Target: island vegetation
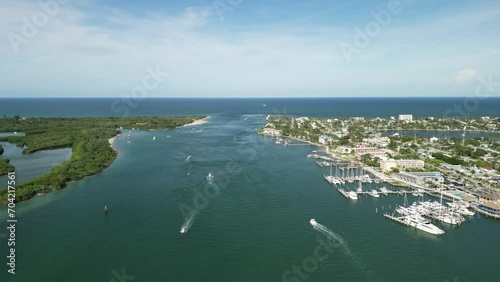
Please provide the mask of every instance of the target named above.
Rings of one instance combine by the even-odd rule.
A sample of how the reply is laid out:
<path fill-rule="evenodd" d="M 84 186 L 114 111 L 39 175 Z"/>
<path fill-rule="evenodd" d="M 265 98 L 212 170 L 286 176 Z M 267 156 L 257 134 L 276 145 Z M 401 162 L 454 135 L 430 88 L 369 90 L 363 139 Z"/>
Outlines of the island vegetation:
<path fill-rule="evenodd" d="M 14 171 L 15 168 L 11 165 L 10 166 L 9 160 L 4 158 L 0 158 L 0 176 L 4 175 L 10 172 Z M 0 156 L 4 153 L 4 149 L 2 145 L 0 145 Z"/>
<path fill-rule="evenodd" d="M 159 130 L 170 129 L 188 124 L 205 117 L 201 116 L 169 117 L 165 116 L 158 117 L 150 116 L 148 117 L 94 117 L 72 118 L 23 118 L 17 117 L 0 119 L 0 132 L 24 132 L 26 136 L 17 136 L 1 137 L 0 141 L 14 143 L 19 147 L 24 148 L 23 153 L 31 153 L 42 150 L 62 148 L 72 148 L 72 154 L 71 159 L 52 169 L 49 173 L 16 186 L 16 201 L 18 202 L 30 199 L 36 195 L 61 189 L 69 183 L 97 173 L 109 166 L 118 155 L 111 147 L 108 140 L 118 134 L 121 128 L 126 128 L 142 130 Z M 0 194 L 0 204 L 6 204 L 6 189 L 1 189 Z M 0 162 L 0 172 L 4 166 Z M 6 167 L 6 171 L 14 169 Z"/>

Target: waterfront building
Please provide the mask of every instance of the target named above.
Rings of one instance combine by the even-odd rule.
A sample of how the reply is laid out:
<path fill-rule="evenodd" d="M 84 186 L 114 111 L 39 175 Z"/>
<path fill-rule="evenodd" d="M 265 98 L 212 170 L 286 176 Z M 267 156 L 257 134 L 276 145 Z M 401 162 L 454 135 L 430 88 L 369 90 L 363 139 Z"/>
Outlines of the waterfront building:
<path fill-rule="evenodd" d="M 279 130 L 272 128 L 265 128 L 263 129 L 263 133 L 264 135 L 275 136 L 281 136 L 283 131 Z"/>
<path fill-rule="evenodd" d="M 421 185 L 426 183 L 426 181 L 430 180 L 435 181 L 440 179 L 441 177 L 441 173 L 439 172 L 402 172 L 397 175 L 398 179 L 399 178 L 406 181 L 415 183 Z"/>
<path fill-rule="evenodd" d="M 479 199 L 481 203 L 479 206 L 480 209 L 485 212 L 489 215 L 496 217 L 500 217 L 500 195 L 489 193 L 491 194 L 485 194 L 479 195 Z"/>
<path fill-rule="evenodd" d="M 333 138 L 328 136 L 322 135 L 320 137 L 319 135 L 318 142 L 321 144 L 325 145 L 332 144 L 334 140 Z"/>
<path fill-rule="evenodd" d="M 425 162 L 421 160 L 399 160 L 389 159 L 387 160 L 381 160 L 380 165 L 381 171 L 385 172 L 389 171 L 393 168 L 397 168 L 401 170 L 412 169 L 422 169 L 424 168 Z"/>
<path fill-rule="evenodd" d="M 410 114 L 400 114 L 399 116 L 399 120 L 403 121 L 412 122 L 413 120 L 413 116 Z"/>
<path fill-rule="evenodd" d="M 354 148 L 355 154 L 356 156 L 360 156 L 365 154 L 369 154 L 373 156 L 374 157 L 384 157 L 386 156 L 386 152 L 378 148 L 374 147 L 357 147 L 359 148 Z"/>

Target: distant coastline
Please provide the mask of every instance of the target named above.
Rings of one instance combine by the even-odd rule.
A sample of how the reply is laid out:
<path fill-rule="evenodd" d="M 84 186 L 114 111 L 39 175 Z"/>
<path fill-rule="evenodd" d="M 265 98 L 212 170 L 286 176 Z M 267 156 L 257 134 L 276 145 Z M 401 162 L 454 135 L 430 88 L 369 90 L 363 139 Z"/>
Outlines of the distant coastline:
<path fill-rule="evenodd" d="M 210 116 L 208 116 L 204 118 L 199 120 L 196 120 L 191 123 L 185 125 L 179 126 L 182 127 L 187 127 L 191 126 L 200 125 L 205 123 L 209 121 L 207 120 L 212 117 Z"/>

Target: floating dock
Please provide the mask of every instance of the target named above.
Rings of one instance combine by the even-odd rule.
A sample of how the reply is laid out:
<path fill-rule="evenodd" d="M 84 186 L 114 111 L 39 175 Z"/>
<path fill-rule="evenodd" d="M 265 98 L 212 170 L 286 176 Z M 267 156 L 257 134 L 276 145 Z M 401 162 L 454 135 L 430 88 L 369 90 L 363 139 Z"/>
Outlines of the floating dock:
<path fill-rule="evenodd" d="M 404 220 L 405 218 L 405 216 L 402 216 L 398 217 L 390 215 L 386 213 L 385 215 L 384 213 L 384 217 L 385 217 L 392 220 L 407 226 L 411 226 L 407 223 L 408 222 Z"/>
<path fill-rule="evenodd" d="M 338 190 L 344 197 L 349 198 L 348 194 L 347 193 L 344 189 L 340 188 Z"/>

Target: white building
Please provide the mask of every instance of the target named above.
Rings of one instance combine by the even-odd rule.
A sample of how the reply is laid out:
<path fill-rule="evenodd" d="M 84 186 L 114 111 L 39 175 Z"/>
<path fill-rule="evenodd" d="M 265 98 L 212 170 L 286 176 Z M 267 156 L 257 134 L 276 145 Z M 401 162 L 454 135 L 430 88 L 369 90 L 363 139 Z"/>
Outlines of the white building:
<path fill-rule="evenodd" d="M 282 132 L 283 131 L 272 128 L 265 128 L 263 129 L 263 133 L 264 135 L 275 136 L 281 136 Z"/>
<path fill-rule="evenodd" d="M 371 138 L 364 138 L 362 142 L 367 143 L 382 147 L 387 147 L 390 142 L 390 138 L 388 137 L 375 137 Z"/>
<path fill-rule="evenodd" d="M 413 120 L 413 116 L 410 114 L 400 114 L 399 116 L 399 120 L 403 121 L 412 122 Z"/>
<path fill-rule="evenodd" d="M 380 165 L 381 171 L 385 172 L 389 171 L 393 168 L 397 168 L 401 170 L 412 169 L 423 169 L 425 164 L 424 161 L 420 160 L 399 160 L 389 159 L 387 160 L 381 160 Z"/>
<path fill-rule="evenodd" d="M 334 143 L 333 142 L 333 138 L 328 136 L 322 135 L 320 135 L 318 141 L 319 143 L 325 145 Z"/>

